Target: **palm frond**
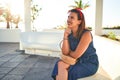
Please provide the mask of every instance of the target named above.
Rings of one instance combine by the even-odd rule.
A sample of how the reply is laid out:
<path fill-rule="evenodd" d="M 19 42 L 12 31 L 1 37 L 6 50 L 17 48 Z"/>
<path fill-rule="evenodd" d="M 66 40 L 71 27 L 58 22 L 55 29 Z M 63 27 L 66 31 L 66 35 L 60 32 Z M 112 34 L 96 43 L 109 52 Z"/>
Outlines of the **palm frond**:
<path fill-rule="evenodd" d="M 84 3 L 84 9 L 85 9 L 90 6 L 88 1 L 85 5 Z"/>
<path fill-rule="evenodd" d="M 74 2 L 76 3 L 74 4 L 79 5 L 79 2 L 77 1 Z"/>
<path fill-rule="evenodd" d="M 79 1 L 79 6 L 77 7 L 82 8 L 83 7 L 82 2 L 82 0 Z"/>
<path fill-rule="evenodd" d="M 74 1 L 75 5 L 71 5 L 70 7 L 74 8 L 78 8 L 85 9 L 90 6 L 89 3 L 90 2 L 84 3 L 86 4 L 82 3 L 82 0 L 76 0 Z"/>

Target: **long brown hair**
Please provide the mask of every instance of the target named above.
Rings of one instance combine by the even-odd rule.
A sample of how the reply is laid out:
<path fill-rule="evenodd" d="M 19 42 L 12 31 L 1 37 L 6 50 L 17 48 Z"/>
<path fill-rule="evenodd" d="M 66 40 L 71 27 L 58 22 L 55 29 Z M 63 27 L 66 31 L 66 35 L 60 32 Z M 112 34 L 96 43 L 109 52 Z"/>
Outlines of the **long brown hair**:
<path fill-rule="evenodd" d="M 80 37 L 82 33 L 85 28 L 85 23 L 84 14 L 78 9 L 73 9 L 68 12 L 73 12 L 77 14 L 78 20 L 81 20 L 81 23 L 78 28 L 77 32 L 77 36 L 75 37 L 79 38 L 80 38 Z"/>

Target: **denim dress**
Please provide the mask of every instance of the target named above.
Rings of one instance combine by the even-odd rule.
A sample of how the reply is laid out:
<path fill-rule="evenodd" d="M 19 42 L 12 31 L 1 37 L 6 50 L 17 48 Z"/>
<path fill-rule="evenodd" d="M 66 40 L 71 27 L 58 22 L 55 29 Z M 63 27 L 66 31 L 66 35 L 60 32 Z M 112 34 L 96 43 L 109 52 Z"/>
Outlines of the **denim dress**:
<path fill-rule="evenodd" d="M 92 75 L 96 73 L 98 69 L 99 65 L 98 57 L 96 53 L 96 49 L 94 48 L 93 41 L 91 41 L 88 47 L 81 57 L 79 58 L 78 59 L 75 65 L 71 65 L 68 70 L 68 80 L 77 80 L 79 78 L 87 77 Z M 78 39 L 73 36 L 72 33 L 71 33 L 68 38 L 69 40 L 70 48 L 72 51 L 76 51 L 75 50 L 80 40 L 80 38 Z M 58 63 L 59 59 L 55 64 L 52 74 L 52 78 L 55 80 L 56 76 L 58 73 Z M 87 31 L 89 30 L 85 30 L 83 31 L 81 36 Z"/>

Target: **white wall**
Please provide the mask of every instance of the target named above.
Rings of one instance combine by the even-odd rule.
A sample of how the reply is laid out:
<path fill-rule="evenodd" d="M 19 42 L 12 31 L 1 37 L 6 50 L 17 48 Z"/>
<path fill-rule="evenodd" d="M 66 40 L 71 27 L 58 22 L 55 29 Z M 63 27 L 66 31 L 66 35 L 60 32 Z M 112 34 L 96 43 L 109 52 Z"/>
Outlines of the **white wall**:
<path fill-rule="evenodd" d="M 21 33 L 20 29 L 0 29 L 0 42 L 19 42 L 20 38 L 20 31 Z"/>

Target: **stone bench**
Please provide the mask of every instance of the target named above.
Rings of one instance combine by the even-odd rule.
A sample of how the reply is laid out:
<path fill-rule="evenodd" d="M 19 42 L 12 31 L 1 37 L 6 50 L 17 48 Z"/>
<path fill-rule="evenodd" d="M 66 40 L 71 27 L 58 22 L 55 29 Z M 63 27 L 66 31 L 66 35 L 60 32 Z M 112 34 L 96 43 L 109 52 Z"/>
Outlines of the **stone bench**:
<path fill-rule="evenodd" d="M 21 50 L 25 50 L 25 53 L 30 54 L 44 55 L 55 56 L 55 57 L 59 56 L 59 54 L 61 51 L 59 44 L 60 42 L 63 38 L 63 33 L 61 32 L 46 32 L 40 31 L 42 32 L 22 32 L 20 35 L 20 48 Z"/>
<path fill-rule="evenodd" d="M 120 43 L 117 43 L 117 44 L 112 41 L 107 39 L 107 40 L 97 36 L 93 36 L 95 37 L 95 46 L 97 50 L 97 53 L 99 57 L 100 64 L 101 66 L 99 68 L 98 72 L 92 76 L 90 76 L 85 78 L 77 79 L 80 80 L 120 80 L 120 66 L 119 62 L 120 58 L 119 51 L 118 51 L 120 48 Z M 43 32 L 25 32 L 21 33 L 21 37 L 20 44 L 21 49 L 25 49 L 25 53 L 32 54 L 46 55 L 58 57 L 61 52 L 59 45 L 59 42 L 62 40 L 63 36 L 63 32 L 56 32 L 52 31 L 48 32 L 47 31 Z M 110 48 L 108 48 L 105 46 L 103 46 L 104 44 L 108 46 Z M 51 41 L 52 39 L 52 43 Z"/>
<path fill-rule="evenodd" d="M 111 78 L 102 67 L 103 66 L 100 66 L 97 72 L 95 72 L 97 73 L 91 76 L 79 79 L 76 80 L 113 80 Z"/>

